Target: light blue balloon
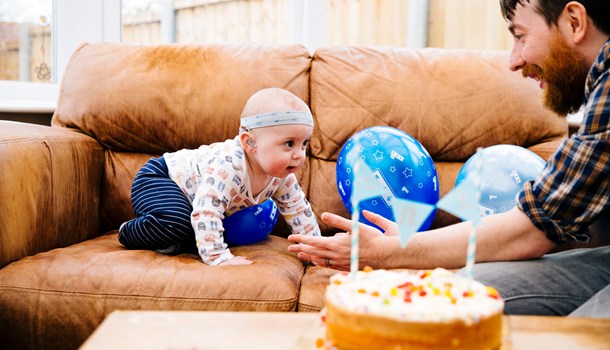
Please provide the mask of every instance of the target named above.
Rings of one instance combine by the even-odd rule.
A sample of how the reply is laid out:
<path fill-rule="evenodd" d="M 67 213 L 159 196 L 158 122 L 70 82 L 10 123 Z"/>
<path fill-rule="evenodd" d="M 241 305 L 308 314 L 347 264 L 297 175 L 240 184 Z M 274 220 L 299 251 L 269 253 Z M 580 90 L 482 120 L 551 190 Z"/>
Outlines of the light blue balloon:
<path fill-rule="evenodd" d="M 488 147 L 481 152 L 480 185 L 480 192 L 479 209 L 482 216 L 505 212 L 518 205 L 516 197 L 525 182 L 536 179 L 547 163 L 539 156 L 528 149 L 514 145 L 502 144 Z M 467 178 L 476 168 L 475 160 L 476 154 L 466 161 L 460 170 L 455 185 L 456 187 Z"/>
<path fill-rule="evenodd" d="M 414 138 L 408 134 L 396 128 L 385 126 L 377 126 L 361 130 L 353 135 L 343 146 L 338 157 L 336 168 L 336 185 L 342 201 L 350 213 L 354 213 L 350 198 L 353 191 L 354 179 L 354 165 L 357 158 L 365 162 L 368 166 L 384 191 L 375 197 L 363 199 L 359 203 L 360 210 L 368 210 L 396 222 L 392 208 L 392 197 L 430 204 L 436 204 L 439 198 L 440 192 L 436 168 L 431 157 L 425 148 Z M 434 217 L 435 209 L 420 227 L 418 231 L 426 230 L 432 223 Z M 369 221 L 360 214 L 360 221 L 372 225 Z"/>

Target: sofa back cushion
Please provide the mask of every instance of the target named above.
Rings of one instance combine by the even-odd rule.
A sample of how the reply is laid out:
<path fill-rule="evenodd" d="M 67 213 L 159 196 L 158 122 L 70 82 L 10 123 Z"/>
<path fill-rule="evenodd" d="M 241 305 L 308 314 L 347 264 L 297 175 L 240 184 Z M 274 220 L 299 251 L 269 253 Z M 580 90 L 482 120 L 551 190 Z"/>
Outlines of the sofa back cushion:
<path fill-rule="evenodd" d="M 308 103 L 310 54 L 303 46 L 255 45 L 185 45 L 145 46 L 103 43 L 82 45 L 73 55 L 66 69 L 53 124 L 74 128 L 94 137 L 109 150 L 157 154 L 187 148 L 193 148 L 234 137 L 238 131 L 240 113 L 248 97 L 258 90 L 267 87 L 281 87 L 289 90 Z"/>
<path fill-rule="evenodd" d="M 240 114 L 246 101 L 254 92 L 267 87 L 286 88 L 309 104 L 309 74 L 311 58 L 307 49 L 300 45 L 225 44 L 211 45 L 171 45 L 151 46 L 102 43 L 83 45 L 73 54 L 64 74 L 57 108 L 52 120 L 52 126 L 74 128 L 98 140 L 105 148 L 105 173 L 102 180 L 101 217 L 102 230 L 116 229 L 124 221 L 132 217 L 130 194 L 132 180 L 139 169 L 151 156 L 186 148 L 193 148 L 234 137 L 238 131 Z"/>
<path fill-rule="evenodd" d="M 508 67 L 509 52 L 437 49 L 433 48 L 419 49 L 380 47 L 330 47 L 319 49 L 314 53 L 311 74 L 311 107 L 316 119 L 317 130 L 311 142 L 309 197 L 315 212 L 332 211 L 348 215 L 337 192 L 335 181 L 336 160 L 342 146 L 356 132 L 371 126 L 390 126 L 403 130 L 418 140 L 432 156 L 438 171 L 441 196 L 451 190 L 461 166 L 478 148 L 502 143 L 530 147 L 566 136 L 568 128 L 566 120 L 546 110 L 541 103 L 541 91 L 534 80 L 523 78 L 520 73 L 510 71 Z M 435 221 L 435 227 L 457 221 L 441 211 Z"/>
<path fill-rule="evenodd" d="M 464 161 L 480 147 L 503 143 L 513 144 L 527 147 L 565 135 L 567 128 L 566 121 L 544 108 L 540 101 L 541 92 L 536 82 L 508 69 L 508 52 L 466 50 L 336 47 L 317 50 L 313 58 L 311 78 L 311 107 L 315 114 L 319 132 L 312 142 L 312 155 L 320 159 L 335 160 L 341 147 L 352 134 L 367 127 L 382 125 L 396 127 L 408 133 L 422 143 L 435 161 Z"/>

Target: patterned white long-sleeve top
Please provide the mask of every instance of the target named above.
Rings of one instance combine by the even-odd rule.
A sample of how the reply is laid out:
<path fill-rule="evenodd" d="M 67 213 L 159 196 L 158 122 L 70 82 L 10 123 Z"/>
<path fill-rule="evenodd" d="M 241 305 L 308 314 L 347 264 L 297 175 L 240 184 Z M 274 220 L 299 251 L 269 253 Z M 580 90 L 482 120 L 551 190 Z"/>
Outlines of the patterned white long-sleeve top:
<path fill-rule="evenodd" d="M 233 257 L 224 240 L 223 218 L 240 210 L 263 202 L 269 198 L 274 200 L 280 213 L 285 219 L 293 234 L 320 235 L 320 230 L 315 216 L 294 174 L 281 178 L 272 178 L 266 188 L 253 198 L 245 155 L 238 136 L 227 141 L 202 146 L 196 149 L 185 149 L 175 152 L 164 154 L 171 178 L 182 190 L 193 206 L 191 221 L 194 231 L 199 254 L 205 264 L 216 265 Z"/>

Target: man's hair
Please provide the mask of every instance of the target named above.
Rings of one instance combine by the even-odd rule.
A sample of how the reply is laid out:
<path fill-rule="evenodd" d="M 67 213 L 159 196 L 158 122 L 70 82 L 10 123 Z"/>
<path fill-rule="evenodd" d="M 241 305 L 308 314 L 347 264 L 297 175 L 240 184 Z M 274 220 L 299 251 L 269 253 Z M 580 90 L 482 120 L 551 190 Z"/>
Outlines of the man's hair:
<path fill-rule="evenodd" d="M 547 25 L 557 25 L 559 16 L 560 16 L 565 6 L 571 0 L 500 0 L 500 5 L 503 17 L 510 21 L 518 4 L 522 6 L 526 3 L 530 3 L 534 4 L 536 11 L 545 18 Z M 610 35 L 610 0 L 577 0 L 587 9 L 587 14 L 597 28 L 603 32 Z"/>

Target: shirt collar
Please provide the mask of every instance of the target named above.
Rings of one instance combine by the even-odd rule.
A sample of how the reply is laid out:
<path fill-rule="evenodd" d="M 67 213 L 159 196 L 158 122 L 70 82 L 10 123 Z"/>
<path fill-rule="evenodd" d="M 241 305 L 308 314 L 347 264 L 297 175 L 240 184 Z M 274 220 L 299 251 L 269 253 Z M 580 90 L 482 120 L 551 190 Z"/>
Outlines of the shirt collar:
<path fill-rule="evenodd" d="M 605 72 L 610 68 L 610 36 L 607 41 L 601 46 L 600 52 L 590 70 L 586 81 L 585 92 L 585 103 L 593 89 L 598 78 Z"/>

